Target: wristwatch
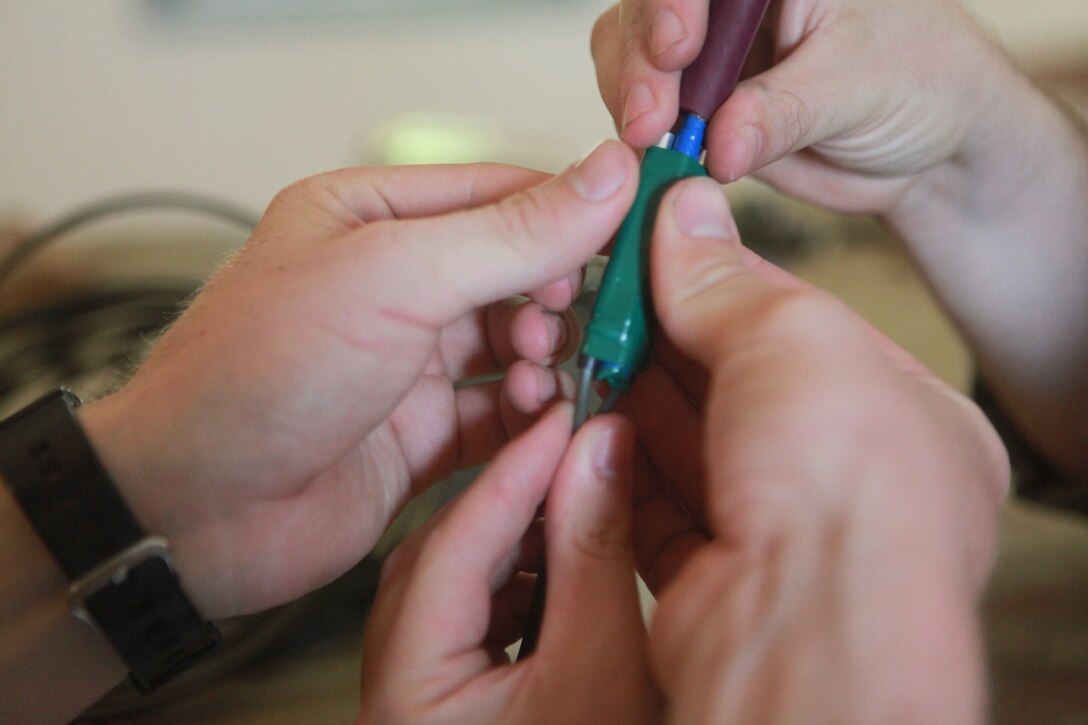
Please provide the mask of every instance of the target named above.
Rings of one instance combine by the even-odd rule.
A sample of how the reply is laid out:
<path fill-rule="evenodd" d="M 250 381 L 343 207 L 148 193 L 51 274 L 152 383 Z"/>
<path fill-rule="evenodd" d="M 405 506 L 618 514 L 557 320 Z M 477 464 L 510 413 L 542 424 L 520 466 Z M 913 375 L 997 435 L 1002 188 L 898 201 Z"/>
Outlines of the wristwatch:
<path fill-rule="evenodd" d="M 183 591 L 172 564 L 166 539 L 145 534 L 120 496 L 87 439 L 74 413 L 81 400 L 68 390 L 60 389 L 41 398 L 0 423 L 0 476 L 69 581 L 68 600 L 73 614 L 103 634 L 130 667 L 132 683 L 145 692 L 160 686 L 216 648 L 221 640 L 216 626 L 201 617 Z"/>

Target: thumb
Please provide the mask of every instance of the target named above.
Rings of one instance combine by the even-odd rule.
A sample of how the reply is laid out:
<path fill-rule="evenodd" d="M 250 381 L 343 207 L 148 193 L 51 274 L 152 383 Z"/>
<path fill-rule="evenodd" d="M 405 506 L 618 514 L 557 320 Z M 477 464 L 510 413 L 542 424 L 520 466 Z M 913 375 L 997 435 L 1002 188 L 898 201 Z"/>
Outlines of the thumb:
<path fill-rule="evenodd" d="M 390 313 L 437 328 L 455 320 L 467 312 L 515 294 L 542 287 L 577 270 L 605 244 L 619 226 L 633 198 L 638 180 L 635 153 L 617 141 L 605 142 L 582 161 L 540 185 L 491 205 L 428 218 L 380 222 L 364 228 L 375 244 L 359 246 L 363 255 L 381 254 L 380 264 L 365 256 L 358 265 L 382 276 L 374 282 L 382 289 L 382 302 Z"/>
<path fill-rule="evenodd" d="M 764 72 L 743 81 L 711 120 L 708 130 L 709 144 L 706 163 L 713 176 L 727 182 L 731 182 L 802 149 L 818 144 L 862 126 L 876 112 L 880 95 L 872 92 L 874 81 L 858 75 L 872 72 L 864 63 L 846 62 L 843 52 L 832 43 L 814 37 L 802 44 L 793 54 Z M 845 148 L 840 152 L 849 156 L 851 149 Z"/>
<path fill-rule="evenodd" d="M 764 291 L 765 283 L 749 271 L 761 262 L 758 256 L 743 247 L 726 198 L 721 188 L 710 179 L 697 178 L 680 181 L 665 196 L 660 207 L 651 248 L 651 278 L 655 308 L 662 328 L 676 347 L 689 357 L 709 369 L 713 368 L 729 335 L 730 319 L 738 313 L 734 302 L 744 299 L 752 302 L 751 292 Z"/>
<path fill-rule="evenodd" d="M 548 500 L 545 521 L 546 528 L 549 586 L 541 637 L 540 653 L 551 652 L 566 658 L 579 651 L 600 665 L 611 648 L 644 646 L 645 636 L 637 594 L 632 541 L 632 462 L 634 427 L 621 416 L 609 415 L 593 419 L 578 432 L 559 468 Z M 643 651 L 629 656 L 642 656 Z"/>

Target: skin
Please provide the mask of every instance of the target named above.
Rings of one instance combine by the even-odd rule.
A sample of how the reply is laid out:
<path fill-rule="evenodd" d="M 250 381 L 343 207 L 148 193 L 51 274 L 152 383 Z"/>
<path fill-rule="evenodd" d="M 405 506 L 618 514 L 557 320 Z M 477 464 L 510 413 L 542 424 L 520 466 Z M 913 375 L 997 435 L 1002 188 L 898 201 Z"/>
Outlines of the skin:
<path fill-rule="evenodd" d="M 1088 137 L 1083 123 L 1029 82 L 954 0 L 777 0 L 772 3 L 749 64 L 748 77 L 709 121 L 707 159 L 709 172 L 723 182 L 754 174 L 788 193 L 838 211 L 878 215 L 902 239 L 976 353 L 980 372 L 1021 432 L 1049 461 L 1072 477 L 1088 476 L 1088 452 L 1082 444 L 1088 432 L 1088 305 L 1088 217 Z M 654 143 L 675 121 L 681 70 L 696 56 L 705 39 L 706 0 L 625 0 L 602 15 L 593 31 L 593 51 L 602 96 L 626 142 L 639 149 Z"/>
<path fill-rule="evenodd" d="M 696 180 L 669 195 L 653 247 L 656 305 L 669 341 L 625 404 L 645 443 L 635 458 L 635 560 L 661 600 L 651 628 L 649 661 L 678 721 L 971 722 L 983 719 L 985 697 L 974 606 L 992 559 L 998 506 L 1009 479 L 1002 448 L 979 412 L 833 301 L 741 251 L 721 193 Z M 408 497 L 454 468 L 489 458 L 563 382 L 540 367 L 567 346 L 555 315 L 571 300 L 577 269 L 614 232 L 634 193 L 634 156 L 610 143 L 557 181 L 498 167 L 342 173 L 306 181 L 278 196 L 245 250 L 213 280 L 127 387 L 81 413 L 88 434 L 144 528 L 169 536 L 184 586 L 206 616 L 230 616 L 287 601 L 336 576 L 362 556 Z M 902 235 L 977 348 L 985 376 L 1037 445 L 1069 471 L 1084 471 L 1088 344 L 1085 309 L 1088 154 L 1081 129 L 1019 75 L 950 2 L 784 1 L 770 15 L 764 62 L 711 121 L 709 166 L 722 181 L 756 171 L 778 186 L 833 208 L 878 214 Z M 68 720 L 124 675 L 112 652 L 64 613 L 63 581 L 7 496 L 0 496 L 0 640 L 1 720 Z M 463 630 L 429 661 L 411 645 L 412 624 L 394 624 L 408 641 L 377 645 L 393 659 L 426 665 L 457 697 L 410 700 L 428 710 L 486 701 L 496 717 L 518 713 L 539 693 L 570 698 L 571 720 L 582 712 L 564 671 L 573 622 L 546 621 L 538 665 L 490 672 L 481 664 L 495 643 L 479 631 L 499 608 L 486 598 L 502 582 L 494 558 L 508 557 L 563 439 L 545 424 L 532 432 L 542 459 L 524 449 L 534 485 L 517 521 L 498 521 L 474 503 L 467 513 L 502 529 L 472 586 Z M 631 0 L 598 22 L 593 47 L 604 96 L 632 146 L 647 146 L 671 123 L 678 72 L 698 49 L 700 1 Z M 387 577 L 407 583 L 391 609 L 428 613 L 417 594 L 439 581 L 421 553 Z M 505 385 L 458 390 L 455 379 L 502 369 L 518 356 Z M 556 491 L 601 477 L 571 462 L 555 468 Z M 679 37 L 652 37 L 666 5 L 679 22 Z M 43 677 L 69 685 L 53 699 L 36 698 Z M 642 82 L 651 100 L 632 111 L 629 89 Z M 500 302 L 526 289 L 537 307 Z M 449 667 L 453 651 L 466 652 L 470 668 Z M 634 650 L 621 660 L 638 672 L 644 665 Z M 459 541 L 449 527 L 436 526 L 432 536 Z M 622 672 L 625 693 L 644 677 Z"/>
<path fill-rule="evenodd" d="M 578 172 L 530 188 L 541 176 L 514 169 L 469 166 L 432 170 L 349 171 L 288 189 L 277 198 L 241 254 L 221 271 L 169 332 L 123 391 L 88 410 L 87 424 L 132 506 L 152 530 L 163 531 L 172 539 L 184 577 L 187 548 L 193 545 L 202 570 L 191 588 L 210 615 L 253 611 L 292 599 L 343 572 L 368 551 L 409 497 L 453 471 L 487 460 L 507 438 L 501 415 L 499 383 L 455 390 L 456 380 L 500 371 L 534 346 L 553 314 L 573 301 L 579 267 L 609 238 L 631 196 L 634 173 L 630 153 L 609 143 L 579 167 L 583 176 L 604 186 L 584 193 L 604 196 L 591 202 L 578 195 Z M 536 309 L 501 304 L 513 293 L 536 288 Z M 546 362 L 565 351 L 550 338 L 536 349 L 536 362 Z M 228 453 L 215 443 L 240 432 L 243 441 Z M 154 421 L 132 414 L 152 402 L 158 411 Z M 108 434 L 131 444 L 110 446 Z"/>
<path fill-rule="evenodd" d="M 564 312 L 578 289 L 581 267 L 616 230 L 635 192 L 635 155 L 618 142 L 608 142 L 557 178 L 497 165 L 344 170 L 303 181 L 277 195 L 245 247 L 212 280 L 157 344 L 146 363 L 119 392 L 82 408 L 80 421 L 120 492 L 145 530 L 168 538 L 183 588 L 203 615 L 214 619 L 260 610 L 296 598 L 338 576 L 365 555 L 409 497 L 456 469 L 486 460 L 527 423 L 524 413 L 561 396 L 565 383 L 545 366 L 567 354 L 576 341 Z M 66 612 L 65 581 L 6 492 L 0 494 L 0 701 L 0 721 L 68 721 L 124 677 L 125 668 L 106 644 Z M 510 367 L 505 383 L 455 388 L 456 381 Z M 55 698 L 38 697 L 44 682 L 65 682 Z M 512 304 L 509 297 L 528 290 L 528 298 Z"/>
<path fill-rule="evenodd" d="M 697 179 L 679 183 L 663 200 L 651 251 L 655 302 L 664 335 L 654 361 L 619 407 L 637 427 L 640 443 L 630 469 L 631 428 L 614 414 L 593 420 L 566 446 L 569 406 L 565 404 L 504 451 L 465 497 L 407 542 L 387 564 L 364 644 L 361 722 L 634 722 L 664 718 L 677 722 L 978 723 L 986 716 L 985 676 L 975 608 L 995 552 L 998 510 L 1008 485 L 1008 463 L 999 439 L 977 408 L 838 302 L 742 248 L 724 196 L 713 182 Z M 551 583 L 539 650 L 529 659 L 511 664 L 501 649 L 520 634 L 530 582 L 512 572 L 531 570 L 540 544 L 528 527 L 552 478 L 545 515 Z M 658 598 L 647 651 L 629 576 L 632 559 Z M 648 666 L 664 695 L 664 712 L 648 679 Z M 634 471 L 633 503 L 623 481 Z"/>
<path fill-rule="evenodd" d="M 1009 481 L 1008 461 L 997 436 L 977 408 L 835 300 L 743 249 L 723 195 L 711 180 L 679 183 L 664 199 L 651 250 L 655 304 L 667 343 L 619 409 L 636 423 L 642 447 L 636 465 L 635 521 L 637 566 L 659 601 L 650 633 L 653 668 L 668 701 L 670 719 L 679 722 L 975 723 L 985 719 L 985 677 L 975 606 L 994 557 L 998 511 Z"/>
<path fill-rule="evenodd" d="M 364 644 L 360 723 L 552 723 L 633 723 L 657 721 L 661 703 L 649 669 L 646 636 L 635 586 L 631 504 L 633 427 L 617 415 L 592 420 L 570 441 L 571 407 L 568 402 L 552 410 L 533 429 L 506 447 L 466 494 L 401 545 L 385 565 L 379 593 L 369 619 Z M 520 636 L 533 580 L 516 570 L 532 570 L 540 545 L 529 528 L 546 494 L 545 516 L 549 585 L 539 648 L 528 658 L 512 664 L 502 649 Z"/>

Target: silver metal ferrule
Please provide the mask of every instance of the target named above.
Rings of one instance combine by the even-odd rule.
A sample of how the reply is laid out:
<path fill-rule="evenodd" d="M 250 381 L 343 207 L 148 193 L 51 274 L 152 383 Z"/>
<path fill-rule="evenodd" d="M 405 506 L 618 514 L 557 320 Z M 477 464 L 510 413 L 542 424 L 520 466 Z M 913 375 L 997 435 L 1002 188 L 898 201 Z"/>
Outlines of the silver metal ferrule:
<path fill-rule="evenodd" d="M 151 536 L 146 537 L 97 566 L 86 574 L 70 584 L 67 596 L 69 607 L 74 615 L 97 630 L 97 625 L 86 608 L 85 603 L 88 598 L 111 584 L 122 584 L 128 577 L 130 570 L 150 559 L 162 558 L 173 571 L 173 565 L 167 541 L 164 537 Z"/>

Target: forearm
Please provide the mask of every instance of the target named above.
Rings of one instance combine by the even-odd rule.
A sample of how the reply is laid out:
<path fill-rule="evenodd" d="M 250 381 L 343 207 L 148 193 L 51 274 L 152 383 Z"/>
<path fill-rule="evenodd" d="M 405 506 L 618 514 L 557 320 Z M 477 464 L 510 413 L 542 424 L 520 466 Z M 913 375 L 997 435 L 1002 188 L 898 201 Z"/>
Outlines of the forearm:
<path fill-rule="evenodd" d="M 104 639 L 72 615 L 66 604 L 66 581 L 19 508 L 4 487 L 0 485 L 0 694 L 0 723 L 68 722 L 123 679 L 128 669 Z"/>
<path fill-rule="evenodd" d="M 1054 464 L 1072 474 L 1088 472 L 1088 377 L 1088 138 L 1084 125 L 1013 69 L 995 50 L 987 72 L 977 74 L 976 116 L 959 154 L 951 161 L 922 175 L 886 219 L 913 251 L 928 278 L 973 347 L 981 372 L 1004 408 L 1026 436 Z"/>

